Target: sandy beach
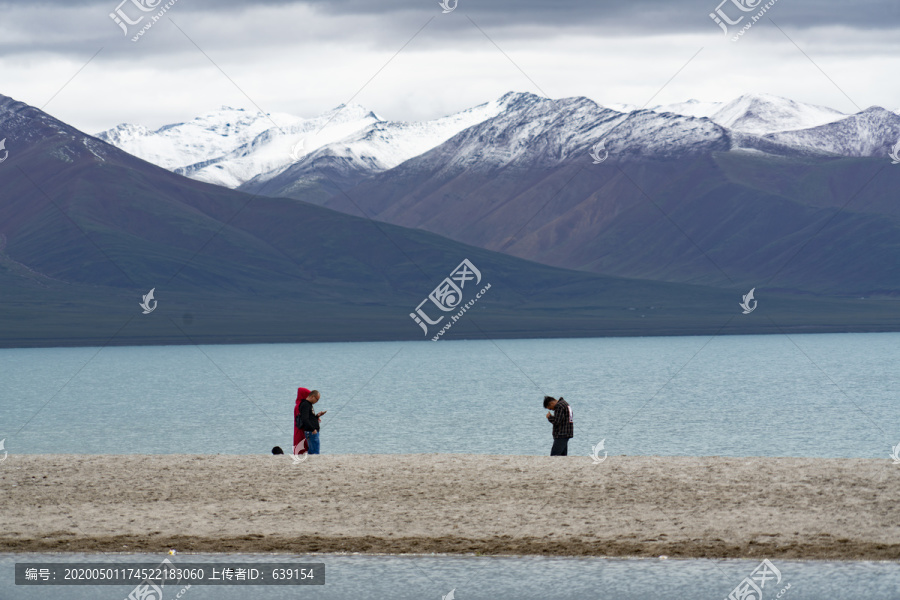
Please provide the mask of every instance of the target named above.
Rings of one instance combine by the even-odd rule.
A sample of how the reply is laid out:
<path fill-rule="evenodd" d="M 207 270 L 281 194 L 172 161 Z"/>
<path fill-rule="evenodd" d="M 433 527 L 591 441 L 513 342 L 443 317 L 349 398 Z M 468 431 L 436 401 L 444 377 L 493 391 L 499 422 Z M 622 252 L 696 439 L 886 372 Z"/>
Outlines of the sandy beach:
<path fill-rule="evenodd" d="M 299 552 L 448 553 L 634 556 L 847 559 L 900 559 L 900 468 L 889 460 L 766 458 L 611 457 L 597 465 L 588 457 L 439 455 L 323 455 L 295 464 L 289 456 L 101 455 L 10 455 L 0 466 L 0 552 L 62 551 L 153 552 L 174 548 L 183 552 Z"/>

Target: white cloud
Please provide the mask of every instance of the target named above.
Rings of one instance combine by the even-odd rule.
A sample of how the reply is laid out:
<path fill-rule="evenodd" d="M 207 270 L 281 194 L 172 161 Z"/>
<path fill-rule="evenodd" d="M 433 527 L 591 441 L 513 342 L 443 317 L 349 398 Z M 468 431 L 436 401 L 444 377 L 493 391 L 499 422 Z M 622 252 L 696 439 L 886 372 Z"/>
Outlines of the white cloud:
<path fill-rule="evenodd" d="M 587 96 L 602 104 L 645 104 L 701 46 L 703 50 L 651 103 L 660 104 L 690 99 L 727 100 L 749 91 L 768 92 L 852 112 L 856 107 L 783 35 L 769 22 L 761 22 L 736 44 L 725 40 L 715 25 L 683 32 L 656 26 L 650 31 L 597 35 L 572 15 L 568 25 L 540 26 L 529 21 L 502 26 L 476 20 L 503 53 L 461 14 L 441 15 L 439 9 L 373 14 L 330 14 L 309 5 L 263 6 L 230 10 L 198 10 L 194 0 L 180 0 L 169 14 L 203 51 L 199 50 L 165 18 L 136 43 L 128 42 L 107 15 L 116 4 L 39 11 L 19 5 L 6 12 L 0 35 L 8 43 L 0 50 L 1 92 L 39 107 L 58 91 L 101 46 L 105 49 L 46 108 L 49 113 L 85 131 L 96 132 L 124 121 L 154 126 L 185 120 L 222 105 L 255 108 L 229 77 L 262 109 L 311 117 L 346 101 L 365 85 L 355 101 L 391 119 L 429 119 L 493 99 L 510 90 L 540 92 L 529 79 L 551 97 Z M 779 23 L 801 48 L 862 108 L 875 104 L 895 109 L 900 95 L 898 38 L 894 29 L 856 29 L 840 26 L 795 28 Z M 435 18 L 397 57 L 391 58 L 428 19 Z M 227 75 L 222 73 L 203 55 L 204 51 Z"/>

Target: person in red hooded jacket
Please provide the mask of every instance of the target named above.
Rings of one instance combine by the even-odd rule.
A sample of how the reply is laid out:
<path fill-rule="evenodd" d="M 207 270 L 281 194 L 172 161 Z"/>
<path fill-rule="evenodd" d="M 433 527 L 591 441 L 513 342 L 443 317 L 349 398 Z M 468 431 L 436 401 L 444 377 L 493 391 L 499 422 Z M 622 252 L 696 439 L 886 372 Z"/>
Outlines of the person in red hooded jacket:
<path fill-rule="evenodd" d="M 298 426 L 299 421 L 300 407 L 301 402 L 309 396 L 311 390 L 301 387 L 298 390 L 294 411 L 294 423 L 293 454 L 304 454 L 308 451 L 306 436 L 304 430 Z"/>

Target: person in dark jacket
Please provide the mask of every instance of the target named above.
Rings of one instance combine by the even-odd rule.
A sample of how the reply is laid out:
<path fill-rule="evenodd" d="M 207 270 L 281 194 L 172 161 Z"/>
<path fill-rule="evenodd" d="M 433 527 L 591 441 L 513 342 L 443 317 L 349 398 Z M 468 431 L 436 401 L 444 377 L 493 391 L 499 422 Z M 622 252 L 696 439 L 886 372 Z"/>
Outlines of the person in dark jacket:
<path fill-rule="evenodd" d="M 567 456 L 567 447 L 569 439 L 574 436 L 574 424 L 572 410 L 568 403 L 561 396 L 558 400 L 546 395 L 543 404 L 544 408 L 553 411 L 547 413 L 546 417 L 552 424 L 552 429 L 553 443 L 551 451 L 551 456 Z"/>
<path fill-rule="evenodd" d="M 314 412 L 313 406 L 320 398 L 320 394 L 316 389 L 309 393 L 307 397 L 301 401 L 299 406 L 298 417 L 301 427 L 304 431 L 309 454 L 320 454 L 320 449 L 319 433 L 320 425 L 319 419 L 328 411 Z"/>
<path fill-rule="evenodd" d="M 309 396 L 310 390 L 301 386 L 298 390 L 293 412 L 294 422 L 293 450 L 292 454 L 297 455 L 301 455 L 307 453 L 307 443 L 305 434 L 299 417 L 300 403 Z"/>

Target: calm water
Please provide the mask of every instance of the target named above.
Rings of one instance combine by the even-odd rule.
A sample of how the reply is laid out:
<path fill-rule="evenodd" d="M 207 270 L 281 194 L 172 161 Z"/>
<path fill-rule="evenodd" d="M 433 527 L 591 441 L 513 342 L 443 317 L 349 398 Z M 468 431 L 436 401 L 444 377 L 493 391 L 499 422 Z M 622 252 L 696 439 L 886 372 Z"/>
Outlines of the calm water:
<path fill-rule="evenodd" d="M 577 430 L 569 453 L 585 455 L 604 437 L 609 454 L 848 457 L 888 458 L 892 445 L 900 442 L 899 333 L 861 334 L 647 338 L 303 344 L 0 350 L 0 435 L 9 453 L 267 453 L 275 444 L 289 448 L 296 386 L 318 388 L 324 396 L 316 408 L 329 411 L 323 423 L 322 453 L 437 453 L 548 454 L 551 437 L 541 404 L 543 394 L 562 395 L 573 405 Z"/>
<path fill-rule="evenodd" d="M 229 555 L 226 560 L 269 562 L 286 560 L 326 563 L 326 582 L 324 586 L 283 587 L 247 586 L 193 586 L 182 595 L 183 600 L 315 599 L 372 600 L 437 600 L 454 589 L 457 600 L 491 599 L 540 600 L 558 599 L 621 600 L 693 599 L 722 600 L 759 565 L 759 561 L 581 559 L 530 557 L 445 557 L 333 556 L 302 557 Z M 863 562 L 849 563 L 774 561 L 782 576 L 781 584 L 765 583 L 763 600 L 771 600 L 790 583 L 790 588 L 781 596 L 786 600 L 871 600 L 896 598 L 900 585 L 900 564 Z M 119 555 L 0 555 L 0 598 L 78 600 L 122 600 L 134 586 L 75 586 L 31 587 L 14 585 L 14 562 L 144 562 L 155 565 L 161 561 L 161 556 Z M 216 560 L 211 556 L 184 555 L 173 559 L 194 562 Z M 172 600 L 182 587 L 173 587 L 162 600 Z"/>

